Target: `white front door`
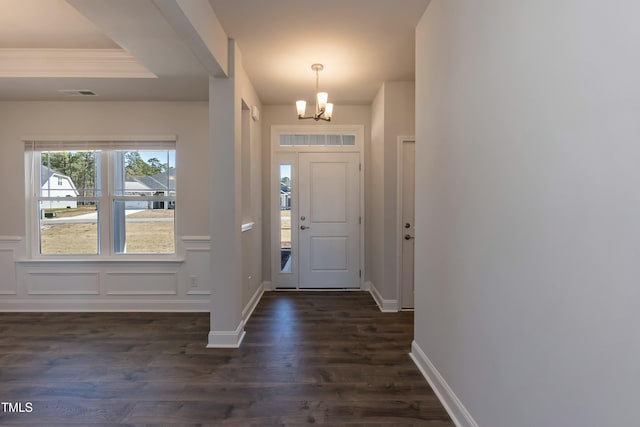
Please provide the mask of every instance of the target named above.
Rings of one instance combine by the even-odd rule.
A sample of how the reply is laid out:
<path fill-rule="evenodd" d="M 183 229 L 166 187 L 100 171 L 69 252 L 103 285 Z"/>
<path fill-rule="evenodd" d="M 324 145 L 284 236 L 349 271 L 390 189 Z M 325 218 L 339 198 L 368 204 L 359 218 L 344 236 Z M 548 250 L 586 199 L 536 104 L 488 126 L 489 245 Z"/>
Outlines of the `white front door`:
<path fill-rule="evenodd" d="M 299 202 L 297 228 L 299 247 L 299 288 L 360 288 L 360 198 L 359 153 L 299 153 Z"/>

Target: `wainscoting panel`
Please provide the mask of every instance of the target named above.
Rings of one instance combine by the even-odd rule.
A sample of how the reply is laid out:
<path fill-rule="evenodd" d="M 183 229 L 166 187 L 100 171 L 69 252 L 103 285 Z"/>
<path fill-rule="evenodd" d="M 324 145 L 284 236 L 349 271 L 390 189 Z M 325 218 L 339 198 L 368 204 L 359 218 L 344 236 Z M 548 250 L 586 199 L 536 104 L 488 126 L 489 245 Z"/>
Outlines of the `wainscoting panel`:
<path fill-rule="evenodd" d="M 154 311 L 181 312 L 190 311 L 205 312 L 210 310 L 210 259 L 209 236 L 181 237 L 178 241 L 178 257 L 157 259 L 145 258 L 83 259 L 27 258 L 20 237 L 0 236 L 0 311 Z"/>
<path fill-rule="evenodd" d="M 185 256 L 185 275 L 184 282 L 187 295 L 210 295 L 210 289 L 211 281 L 209 281 L 211 260 L 210 257 L 210 240 L 208 236 L 191 236 L 182 238 L 182 243 Z"/>
<path fill-rule="evenodd" d="M 17 284 L 14 257 L 15 257 L 13 248 L 0 247 L 0 295 L 17 295 Z"/>
<path fill-rule="evenodd" d="M 100 280 L 98 272 L 81 272 L 77 273 L 73 272 L 45 271 L 40 271 L 36 272 L 29 272 L 27 276 L 28 295 L 100 295 Z"/>
<path fill-rule="evenodd" d="M 155 272 L 149 271 L 127 272 L 107 272 L 105 275 L 106 295 L 177 295 L 178 291 L 178 272 Z"/>
<path fill-rule="evenodd" d="M 209 249 L 194 248 L 186 249 L 186 267 L 187 277 L 186 284 L 187 294 L 192 295 L 210 295 L 210 282 L 208 278 L 210 275 L 210 253 Z"/>

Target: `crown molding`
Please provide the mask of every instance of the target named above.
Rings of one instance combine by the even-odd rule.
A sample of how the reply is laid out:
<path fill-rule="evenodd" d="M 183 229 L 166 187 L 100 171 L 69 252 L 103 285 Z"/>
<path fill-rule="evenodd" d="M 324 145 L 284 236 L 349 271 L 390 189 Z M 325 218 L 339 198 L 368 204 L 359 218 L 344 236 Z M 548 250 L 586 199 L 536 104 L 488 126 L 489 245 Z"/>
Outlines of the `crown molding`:
<path fill-rule="evenodd" d="M 0 48 L 0 77 L 27 78 L 155 78 L 158 77 L 142 65 L 132 56 L 127 52 L 121 49 L 28 49 Z"/>

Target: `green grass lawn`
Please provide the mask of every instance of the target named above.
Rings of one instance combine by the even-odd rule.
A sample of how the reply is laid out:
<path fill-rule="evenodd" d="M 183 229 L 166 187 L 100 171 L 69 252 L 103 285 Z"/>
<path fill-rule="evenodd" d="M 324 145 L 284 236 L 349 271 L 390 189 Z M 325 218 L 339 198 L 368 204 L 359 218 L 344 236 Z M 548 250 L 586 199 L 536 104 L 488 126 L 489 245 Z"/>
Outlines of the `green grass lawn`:
<path fill-rule="evenodd" d="M 61 224 L 50 222 L 41 226 L 41 254 L 56 254 L 81 255 L 98 253 L 98 232 L 97 223 Z M 126 231 L 127 253 L 175 253 L 174 221 L 150 222 L 126 222 Z M 128 218 L 174 218 L 174 210 L 146 210 L 126 216 Z M 64 209 L 56 210 L 56 218 L 69 217 L 95 212 L 95 206 L 72 209 Z"/>

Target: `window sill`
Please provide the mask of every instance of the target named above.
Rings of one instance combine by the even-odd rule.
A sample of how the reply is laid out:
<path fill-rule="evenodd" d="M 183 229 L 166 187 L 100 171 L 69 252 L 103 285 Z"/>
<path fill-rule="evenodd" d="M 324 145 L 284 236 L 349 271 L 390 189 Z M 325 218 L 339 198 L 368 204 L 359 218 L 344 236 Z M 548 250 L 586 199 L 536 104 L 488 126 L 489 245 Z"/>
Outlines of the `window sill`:
<path fill-rule="evenodd" d="M 67 258 L 42 258 L 18 259 L 15 263 L 22 264 L 35 264 L 39 263 L 43 264 L 54 263 L 94 263 L 98 264 L 117 263 L 184 263 L 185 258 L 168 257 L 166 258 L 136 258 L 132 257 L 120 258 L 84 258 L 71 257 Z"/>

